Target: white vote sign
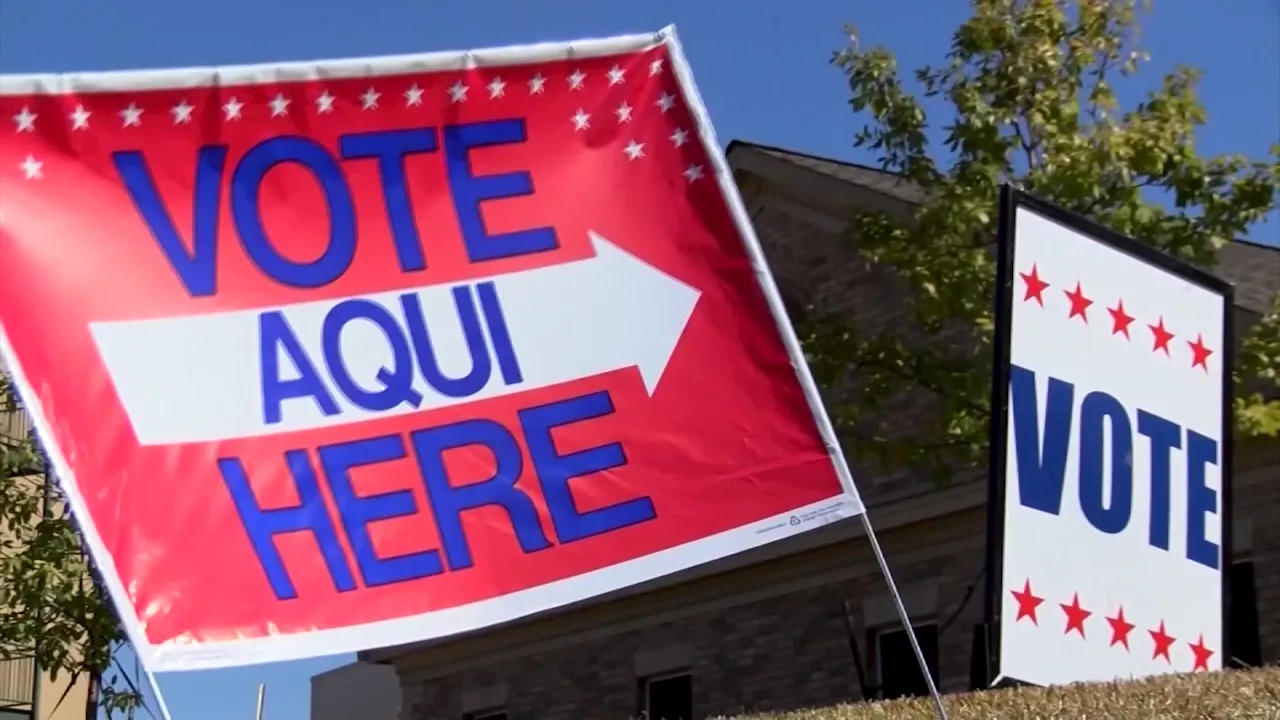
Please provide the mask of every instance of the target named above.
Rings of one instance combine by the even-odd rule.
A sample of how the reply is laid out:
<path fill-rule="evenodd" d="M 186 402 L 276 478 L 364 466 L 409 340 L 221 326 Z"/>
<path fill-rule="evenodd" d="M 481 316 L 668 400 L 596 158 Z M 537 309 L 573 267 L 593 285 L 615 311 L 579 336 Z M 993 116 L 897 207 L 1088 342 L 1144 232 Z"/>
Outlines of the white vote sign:
<path fill-rule="evenodd" d="M 1230 444 L 1228 423 L 1230 288 L 1225 283 L 1038 201 L 1011 192 L 1002 204 L 1002 317 L 997 336 L 1004 359 L 996 378 L 1008 389 L 1003 408 L 997 406 L 996 461 L 992 561 L 997 581 L 991 602 L 995 680 L 1046 685 L 1220 669 L 1224 663 L 1224 542 L 1228 540 Z"/>

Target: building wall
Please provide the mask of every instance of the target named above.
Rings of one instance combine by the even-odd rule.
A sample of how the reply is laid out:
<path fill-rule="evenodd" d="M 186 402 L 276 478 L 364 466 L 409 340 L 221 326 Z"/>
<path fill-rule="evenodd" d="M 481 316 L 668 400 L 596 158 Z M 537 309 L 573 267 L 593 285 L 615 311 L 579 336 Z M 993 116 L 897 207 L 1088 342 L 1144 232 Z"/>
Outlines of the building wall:
<path fill-rule="evenodd" d="M 389 666 L 355 662 L 315 676 L 311 679 L 311 720 L 395 720 L 400 717 L 401 703 L 401 690 L 395 670 Z"/>
<path fill-rule="evenodd" d="M 853 239 L 846 234 L 847 219 L 857 210 L 879 210 L 901 215 L 907 212 L 905 204 L 895 198 L 840 182 L 841 192 L 822 192 L 809 172 L 777 158 L 759 157 L 763 164 L 738 173 L 739 186 L 777 282 L 792 306 L 811 306 L 818 312 L 841 315 L 842 320 L 868 335 L 912 326 L 909 306 L 891 300 L 906 293 L 902 281 L 890 270 L 869 264 L 857 251 Z M 936 399 L 930 392 L 910 387 L 885 400 L 875 422 L 844 434 L 895 438 L 926 433 Z M 846 450 L 865 501 L 870 505 L 932 490 L 934 481 L 904 469 L 888 473 L 859 451 L 856 443 L 846 442 Z M 848 393 L 857 388 L 857 377 L 849 377 L 844 387 Z"/>
<path fill-rule="evenodd" d="M 416 720 L 459 718 L 470 712 L 503 706 L 512 718 L 630 717 L 638 712 L 638 682 L 645 677 L 676 671 L 692 672 L 696 716 L 798 707 L 858 699 L 857 680 L 845 626 L 844 602 L 853 602 L 853 619 L 860 634 L 871 625 L 894 624 L 884 585 L 866 542 L 853 539 L 828 547 L 538 623 L 482 650 L 473 644 L 450 653 L 444 648 L 396 663 L 405 692 L 402 718 Z M 890 530 L 880 536 L 912 611 L 922 618 L 959 614 L 942 636 L 948 660 L 944 668 L 951 689 L 962 689 L 967 678 L 968 631 L 981 609 L 980 603 L 960 604 L 981 563 L 983 513 L 971 509 L 921 527 Z"/>
<path fill-rule="evenodd" d="M 868 640 L 870 631 L 901 626 L 865 538 L 854 537 L 836 544 L 639 596 L 535 622 L 479 640 L 469 639 L 398 660 L 395 665 L 404 691 L 403 720 L 445 720 L 465 717 L 465 713 L 501 707 L 513 718 L 629 717 L 638 711 L 640 681 L 648 676 L 686 670 L 692 675 L 696 718 L 761 710 L 793 709 L 862 699 L 845 620 L 844 602 L 850 602 L 852 628 L 866 670 L 872 671 Z M 985 508 L 980 493 L 951 490 L 946 503 L 956 511 L 930 519 L 896 526 L 894 516 L 907 501 L 883 509 L 888 522 L 878 534 L 913 622 L 939 624 L 940 689 L 949 693 L 968 689 L 973 626 L 983 619 L 982 572 L 985 543 Z M 1238 462 L 1236 532 L 1237 556 L 1255 561 L 1264 661 L 1280 662 L 1280 539 L 1275 528 L 1273 508 L 1280 507 L 1280 443 L 1245 449 Z"/>
<path fill-rule="evenodd" d="M 88 674 L 78 676 L 61 673 L 55 678 L 46 672 L 41 674 L 39 689 L 41 717 L 36 720 L 84 720 L 88 701 Z M 5 654 L 13 659 L 0 661 L 0 707 L 15 712 L 26 713 L 21 717 L 30 717 L 32 706 L 34 665 L 26 648 L 4 648 Z M 30 426 L 29 416 L 8 404 L 15 398 L 0 398 L 0 443 L 15 440 L 25 440 Z M 33 477 L 9 478 L 4 481 L 29 483 L 31 492 L 38 492 L 43 478 Z M 12 539 L 11 528 L 0 527 L 0 534 Z M 0 359 L 0 372 L 4 372 L 3 359 Z M 0 602 L 3 602 L 3 588 L 0 588 Z"/>
<path fill-rule="evenodd" d="M 1233 490 L 1234 558 L 1250 560 L 1254 565 L 1262 661 L 1269 664 L 1280 663 L 1280 441 L 1271 440 L 1236 448 Z"/>
<path fill-rule="evenodd" d="M 795 708 L 861 699 L 846 623 L 845 602 L 862 663 L 870 669 L 869 632 L 899 626 L 884 581 L 855 522 L 784 556 L 743 560 L 756 563 L 618 599 L 392 656 L 404 693 L 403 720 L 459 719 L 469 713 L 503 706 L 511 718 L 629 717 L 638 711 L 641 679 L 674 670 L 692 674 L 696 718 L 754 710 Z M 914 623 L 938 623 L 941 690 L 960 691 L 968 688 L 973 627 L 982 620 L 985 519 L 985 472 L 975 469 L 947 488 L 908 473 L 880 474 L 854 452 L 858 483 Z M 873 206 L 899 211 L 894 198 L 837 182 L 840 188 L 784 161 L 757 157 L 737 177 L 780 286 L 793 309 L 809 303 L 845 313 L 863 329 L 872 331 L 907 319 L 901 306 L 885 300 L 898 292 L 894 276 L 863 264 L 840 229 L 853 208 Z M 1254 561 L 1264 661 L 1280 661 L 1280 442 L 1236 447 L 1234 555 Z M 930 408 L 928 394 L 910 393 L 895 399 L 889 431 L 911 432 L 926 425 Z"/>
<path fill-rule="evenodd" d="M 40 711 L 38 720 L 84 720 L 88 703 L 88 675 L 73 676 L 63 672 L 55 679 L 47 672 L 42 674 L 40 686 Z M 34 666 L 30 657 L 0 661 L 0 720 L 7 720 L 11 716 L 31 719 L 33 690 L 32 674 Z"/>
<path fill-rule="evenodd" d="M 37 720 L 84 720 L 89 699 L 87 674 L 75 676 L 63 672 L 55 679 L 45 672 L 41 685 L 41 717 Z"/>

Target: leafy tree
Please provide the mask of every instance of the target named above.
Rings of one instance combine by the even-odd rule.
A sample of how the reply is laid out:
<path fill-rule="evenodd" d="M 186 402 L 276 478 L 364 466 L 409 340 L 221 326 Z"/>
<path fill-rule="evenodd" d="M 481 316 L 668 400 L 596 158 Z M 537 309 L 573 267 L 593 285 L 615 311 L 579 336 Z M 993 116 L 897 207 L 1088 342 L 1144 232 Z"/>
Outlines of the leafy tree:
<path fill-rule="evenodd" d="M 848 77 L 853 110 L 869 120 L 855 136 L 855 147 L 877 154 L 882 167 L 919 186 L 925 199 L 908 222 L 875 212 L 855 216 L 850 232 L 864 258 L 894 270 L 908 288 L 907 306 L 915 322 L 873 334 L 833 316 L 812 316 L 802 334 L 819 382 L 842 393 L 835 414 L 842 431 L 860 438 L 881 464 L 940 470 L 982 463 L 987 450 L 995 266 L 992 252 L 999 185 L 1007 182 L 1194 263 L 1212 267 L 1217 251 L 1276 208 L 1280 175 L 1280 144 L 1265 162 L 1235 156 L 1203 158 L 1194 150 L 1194 133 L 1207 119 L 1195 95 L 1198 73 L 1189 67 L 1174 70 L 1141 102 L 1122 108 L 1114 88 L 1149 59 L 1138 45 L 1140 15 L 1150 9 L 1136 0 L 972 0 L 972 16 L 955 31 L 944 65 L 915 70 L 923 99 L 907 90 L 891 53 L 880 47 L 862 49 L 852 28 L 850 45 L 833 59 Z M 1280 403 L 1273 399 L 1280 388 L 1280 300 L 1253 326 L 1236 358 L 1235 420 L 1238 436 L 1280 435 Z M 937 408 L 936 427 L 920 428 L 912 437 L 886 436 L 878 423 L 886 405 L 910 392 L 928 394 Z M 949 158 L 944 163 L 929 153 L 929 129 L 940 129 Z M 933 107 L 941 107 L 946 118 L 929 117 Z"/>
<path fill-rule="evenodd" d="M 40 667 L 55 677 L 70 673 L 79 683 L 89 682 L 92 701 L 87 717 L 96 719 L 100 710 L 108 715 L 140 705 L 141 697 L 128 674 L 121 671 L 114 657 L 124 641 L 117 615 L 99 584 L 58 484 L 49 480 L 42 452 L 29 439 L 4 437 L 5 422 L 18 412 L 17 396 L 7 375 L 0 373 L 0 657 L 22 657 L 34 654 Z"/>

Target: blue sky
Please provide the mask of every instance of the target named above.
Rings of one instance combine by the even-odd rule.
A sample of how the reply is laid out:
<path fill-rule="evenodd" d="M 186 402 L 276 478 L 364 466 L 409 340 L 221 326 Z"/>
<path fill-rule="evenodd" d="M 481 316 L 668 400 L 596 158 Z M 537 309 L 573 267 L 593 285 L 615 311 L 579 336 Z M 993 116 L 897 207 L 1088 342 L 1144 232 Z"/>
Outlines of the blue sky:
<path fill-rule="evenodd" d="M 858 24 L 864 43 L 882 44 L 895 51 L 905 69 L 940 60 L 954 26 L 968 14 L 967 0 L 808 0 L 783 6 L 759 0 L 608 2 L 597 0 L 476 0 L 454 3 L 400 0 L 355 3 L 342 0 L 222 0 L 215 2 L 160 0 L 3 0 L 0 4 L 0 72 L 70 71 L 255 62 L 454 49 L 646 31 L 676 22 L 720 137 L 755 141 L 855 161 L 874 162 L 849 148 L 856 123 L 846 104 L 848 94 L 842 75 L 827 62 L 844 41 L 842 24 Z M 1274 0 L 1194 1 L 1164 0 L 1146 26 L 1144 39 L 1154 58 L 1143 84 L 1157 81 L 1157 73 L 1184 62 L 1205 70 L 1201 96 L 1209 111 L 1209 126 L 1200 137 L 1201 152 L 1261 154 L 1280 137 L 1280 7 Z M 160 683 L 175 720 L 221 720 L 252 717 L 258 682 L 268 683 L 267 720 L 301 720 L 308 717 L 308 677 L 351 658 L 337 657 L 289 664 L 161 676 Z M 1280 223 L 1274 220 L 1253 230 L 1252 239 L 1280 245 Z"/>

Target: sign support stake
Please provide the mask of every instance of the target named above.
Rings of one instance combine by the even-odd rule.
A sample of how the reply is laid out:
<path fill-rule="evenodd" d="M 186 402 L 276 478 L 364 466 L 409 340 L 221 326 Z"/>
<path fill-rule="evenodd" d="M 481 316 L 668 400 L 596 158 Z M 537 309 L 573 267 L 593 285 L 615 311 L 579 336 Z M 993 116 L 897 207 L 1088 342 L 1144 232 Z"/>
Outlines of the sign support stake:
<path fill-rule="evenodd" d="M 804 351 L 794 330 L 787 318 L 785 306 L 768 266 L 763 250 L 716 135 L 708 113 L 674 28 L 669 27 L 662 32 L 669 47 L 673 70 L 686 90 L 688 104 L 725 199 L 729 207 L 762 291 L 772 312 L 781 338 L 791 357 L 794 369 L 842 484 L 848 492 L 858 496 L 852 473 L 808 365 L 803 361 Z M 939 719 L 947 720 L 948 716 L 925 659 L 904 604 L 864 505 L 859 515 L 874 556 L 884 579 L 925 681 Z"/>
<path fill-rule="evenodd" d="M 172 720 L 172 716 L 163 697 L 156 675 L 149 668 L 146 663 L 142 663 L 142 668 L 153 696 L 155 697 L 156 707 L 162 720 Z"/>
<path fill-rule="evenodd" d="M 881 572 L 888 587 L 900 620 L 905 630 L 914 655 L 920 668 L 939 720 L 948 720 L 948 715 L 932 676 L 901 596 L 880 545 L 869 520 L 869 515 L 865 510 L 860 516 L 870 545 Z"/>

